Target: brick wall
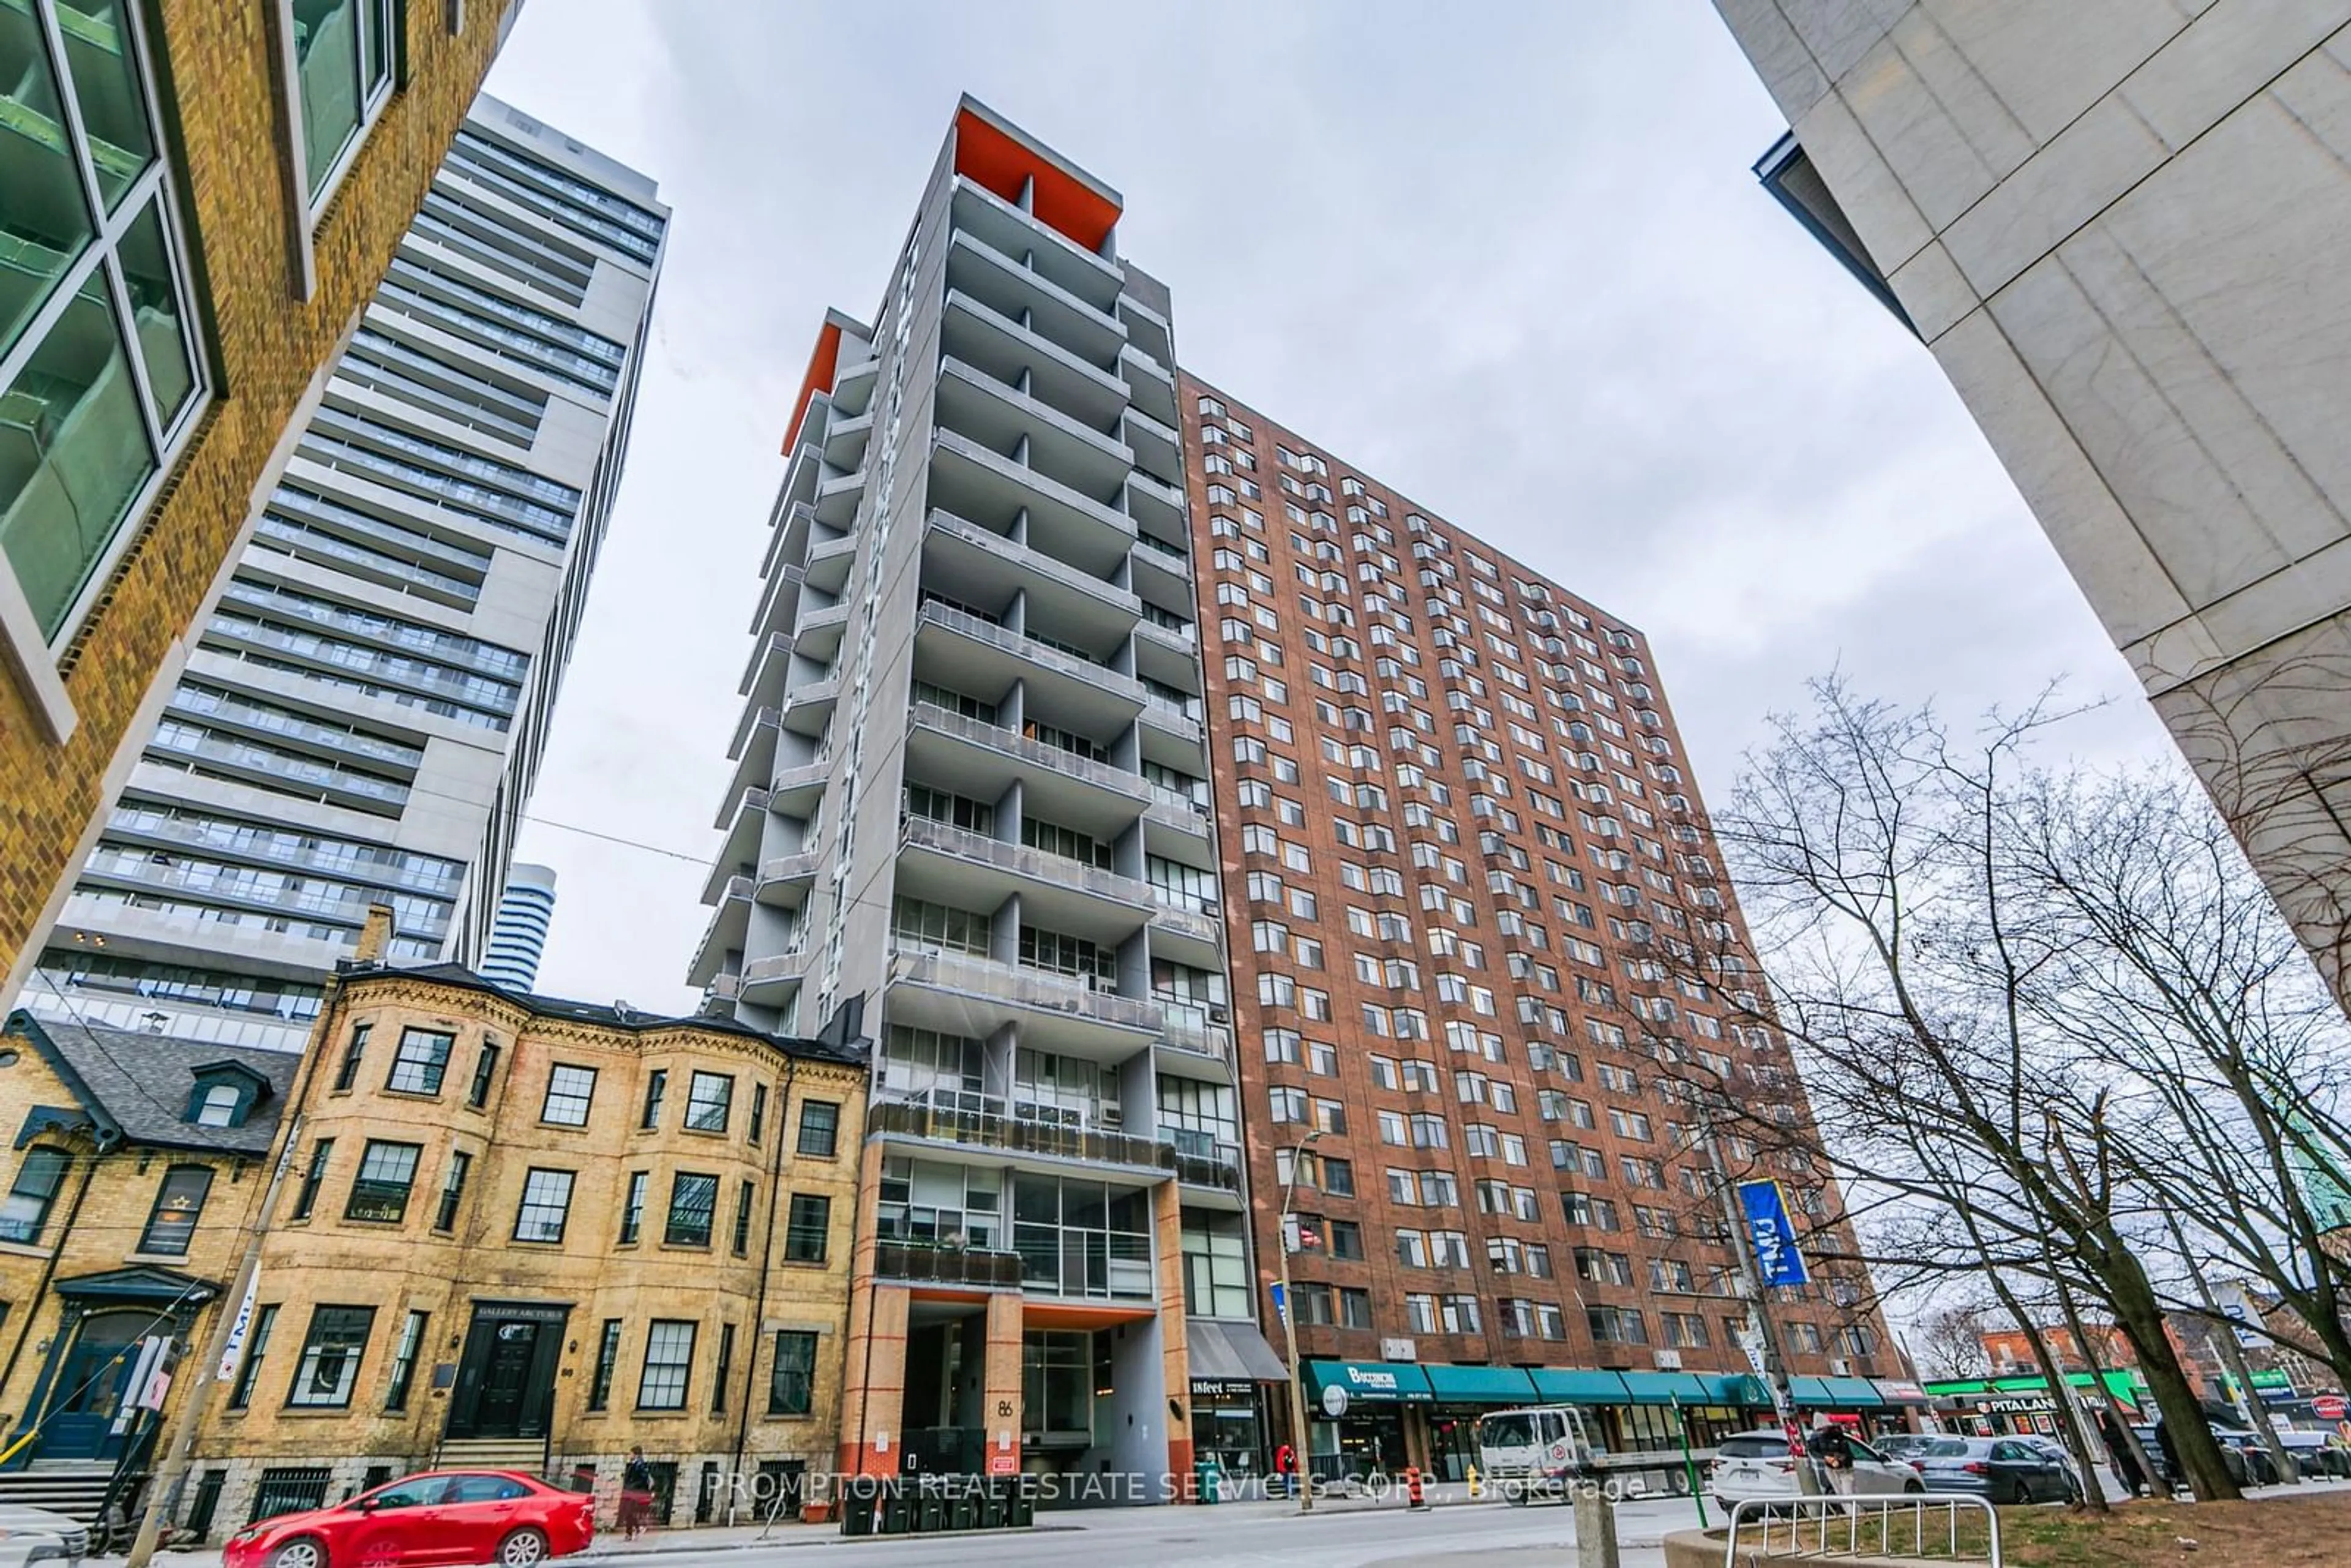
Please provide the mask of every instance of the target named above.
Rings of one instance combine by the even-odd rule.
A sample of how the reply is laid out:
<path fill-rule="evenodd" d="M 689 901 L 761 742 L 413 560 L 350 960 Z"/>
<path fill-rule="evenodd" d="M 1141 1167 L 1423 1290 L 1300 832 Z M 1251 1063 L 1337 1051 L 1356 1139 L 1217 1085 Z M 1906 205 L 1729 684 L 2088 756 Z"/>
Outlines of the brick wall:
<path fill-rule="evenodd" d="M 307 304 L 295 298 L 291 239 L 279 197 L 284 116 L 268 71 L 266 1 L 160 0 L 161 40 L 155 51 L 166 120 L 185 165 L 182 191 L 200 290 L 207 291 L 215 401 L 63 660 L 66 686 L 78 722 L 66 744 L 54 745 L 15 680 L 0 677 L 0 967 L 6 969 L 5 998 L 20 986 L 101 810 L 136 752 L 117 756 L 144 727 L 142 709 L 161 675 L 176 672 L 187 637 L 242 533 L 256 494 L 283 463 L 287 429 L 386 269 L 489 65 L 500 33 L 500 0 L 472 0 L 462 36 L 451 37 L 441 0 L 413 0 L 404 7 L 409 78 L 383 110 L 314 229 L 318 288 Z"/>

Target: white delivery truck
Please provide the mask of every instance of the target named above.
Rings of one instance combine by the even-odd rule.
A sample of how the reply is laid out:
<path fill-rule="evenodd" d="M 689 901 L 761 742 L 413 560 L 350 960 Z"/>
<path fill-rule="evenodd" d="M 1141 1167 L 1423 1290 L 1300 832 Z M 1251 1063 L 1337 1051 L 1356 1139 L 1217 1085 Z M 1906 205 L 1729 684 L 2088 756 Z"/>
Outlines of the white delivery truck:
<path fill-rule="evenodd" d="M 1480 1468 L 1488 1483 L 1512 1505 L 1523 1505 L 1532 1496 L 1565 1501 L 1575 1479 L 1597 1474 L 1603 1452 L 1591 1440 L 1582 1411 L 1573 1406 L 1557 1405 L 1494 1411 L 1480 1417 L 1477 1430 Z"/>

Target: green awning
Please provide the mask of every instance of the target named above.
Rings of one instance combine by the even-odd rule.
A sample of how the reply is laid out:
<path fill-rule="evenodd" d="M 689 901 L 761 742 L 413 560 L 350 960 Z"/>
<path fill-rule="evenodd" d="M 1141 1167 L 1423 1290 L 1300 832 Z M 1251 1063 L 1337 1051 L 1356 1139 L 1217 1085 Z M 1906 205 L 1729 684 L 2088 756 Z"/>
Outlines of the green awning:
<path fill-rule="evenodd" d="M 1702 1374 L 1698 1375 L 1707 1391 L 1706 1404 L 1724 1406 L 1768 1409 L 1771 1407 L 1771 1395 L 1759 1379 L 1749 1374 Z"/>
<path fill-rule="evenodd" d="M 1318 1408 L 1322 1391 L 1331 1385 L 1345 1388 L 1351 1402 L 1396 1403 L 1401 1402 L 1427 1403 L 1434 1397 L 1424 1368 L 1413 1364 L 1310 1361 L 1304 1365 L 1307 1392 Z"/>
<path fill-rule="evenodd" d="M 1634 1405 L 1669 1405 L 1677 1401 L 1685 1406 L 1708 1403 L 1710 1397 L 1704 1383 L 1693 1374 L 1629 1371 L 1619 1374 Z"/>
<path fill-rule="evenodd" d="M 1870 1380 L 1852 1377 L 1822 1377 L 1801 1375 L 1791 1378 L 1792 1394 L 1795 1404 L 1806 1408 L 1874 1408 L 1882 1406 L 1886 1402 Z"/>
<path fill-rule="evenodd" d="M 1615 1372 L 1554 1368 L 1531 1368 L 1531 1376 L 1540 1397 L 1552 1402 L 1599 1405 L 1622 1405 L 1631 1402 L 1622 1378 Z"/>
<path fill-rule="evenodd" d="M 1513 1367 L 1426 1364 L 1423 1367 L 1435 1399 L 1441 1402 L 1504 1406 L 1529 1405 L 1537 1402 L 1537 1392 L 1526 1371 Z"/>

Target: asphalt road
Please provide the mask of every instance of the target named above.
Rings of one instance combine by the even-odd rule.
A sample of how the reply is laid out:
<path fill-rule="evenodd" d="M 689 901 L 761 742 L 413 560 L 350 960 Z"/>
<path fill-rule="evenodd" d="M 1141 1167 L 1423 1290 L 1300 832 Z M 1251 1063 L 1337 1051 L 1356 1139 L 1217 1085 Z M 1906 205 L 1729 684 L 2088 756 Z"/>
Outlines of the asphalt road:
<path fill-rule="evenodd" d="M 1263 1568 L 1522 1568 L 1573 1563 L 1573 1510 L 1559 1505 L 1514 1508 L 1489 1502 L 1447 1506 L 1415 1514 L 1397 1505 L 1344 1511 L 1326 1509 L 1303 1519 L 1281 1503 L 1122 1510 L 1040 1515 L 1037 1530 L 997 1535 L 852 1541 L 832 1534 L 794 1531 L 786 1544 L 716 1546 L 651 1553 L 616 1549 L 597 1555 L 632 1568 L 980 1568 L 996 1563 L 1025 1568 L 1216 1568 L 1238 1563 Z M 1687 1501 L 1620 1505 L 1618 1525 L 1624 1568 L 1662 1568 L 1657 1542 L 1666 1531 L 1696 1526 L 1696 1510 Z M 660 1545 L 685 1546 L 685 1540 L 674 1536 Z"/>

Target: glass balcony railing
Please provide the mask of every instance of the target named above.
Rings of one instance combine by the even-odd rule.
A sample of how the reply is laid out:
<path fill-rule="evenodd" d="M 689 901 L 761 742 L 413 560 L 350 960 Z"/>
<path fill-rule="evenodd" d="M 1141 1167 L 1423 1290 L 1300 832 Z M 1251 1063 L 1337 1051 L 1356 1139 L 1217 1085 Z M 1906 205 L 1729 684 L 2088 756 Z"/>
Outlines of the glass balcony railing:
<path fill-rule="evenodd" d="M 890 981 L 953 990 L 1012 1006 L 1055 1012 L 1110 1027 L 1158 1033 L 1162 1024 L 1162 1009 L 1156 1001 L 1121 995 L 1060 973 L 1011 965 L 964 954 L 900 949 L 893 952 L 890 967 Z"/>

